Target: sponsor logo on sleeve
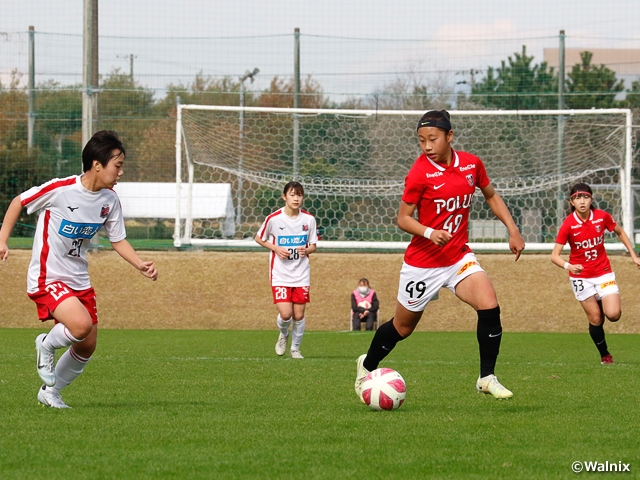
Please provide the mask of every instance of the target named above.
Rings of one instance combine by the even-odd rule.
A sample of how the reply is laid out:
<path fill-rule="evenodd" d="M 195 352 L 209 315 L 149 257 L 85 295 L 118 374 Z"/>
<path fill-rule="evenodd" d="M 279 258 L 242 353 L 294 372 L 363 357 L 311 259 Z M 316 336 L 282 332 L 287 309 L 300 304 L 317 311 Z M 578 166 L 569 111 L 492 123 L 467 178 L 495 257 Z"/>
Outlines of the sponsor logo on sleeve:
<path fill-rule="evenodd" d="M 279 236 L 277 238 L 277 244 L 284 247 L 291 246 L 303 246 L 307 244 L 308 238 L 308 234 L 301 235 Z"/>
<path fill-rule="evenodd" d="M 102 224 L 82 223 L 69 222 L 69 221 L 63 219 L 58 233 L 67 238 L 76 239 L 80 238 L 85 239 L 91 239 L 98 231 L 102 226 Z"/>

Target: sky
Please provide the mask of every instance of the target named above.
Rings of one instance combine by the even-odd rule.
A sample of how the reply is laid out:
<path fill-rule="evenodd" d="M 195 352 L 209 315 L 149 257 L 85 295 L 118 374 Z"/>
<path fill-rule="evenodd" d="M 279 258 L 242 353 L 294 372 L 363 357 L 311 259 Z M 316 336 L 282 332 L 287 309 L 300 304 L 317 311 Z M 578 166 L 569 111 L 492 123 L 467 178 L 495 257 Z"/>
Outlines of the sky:
<path fill-rule="evenodd" d="M 100 73 L 104 74 L 116 68 L 129 72 L 129 55 L 134 55 L 134 72 L 141 83 L 152 88 L 160 88 L 168 83 L 188 83 L 198 71 L 214 77 L 242 75 L 247 69 L 260 68 L 255 84 L 247 84 L 248 89 L 264 89 L 275 75 L 285 77 L 293 73 L 293 31 L 299 27 L 301 34 L 301 72 L 318 80 L 328 93 L 361 94 L 382 89 L 399 74 L 411 73 L 450 84 L 465 82 L 464 72 L 479 71 L 480 76 L 489 64 L 495 66 L 525 45 L 538 62 L 542 60 L 543 49 L 557 47 L 559 30 L 566 30 L 566 47 L 595 48 L 640 48 L 640 0 L 536 0 L 452 0 L 448 2 L 425 0 L 275 0 L 182 0 L 100 0 L 99 5 Z M 26 70 L 25 33 L 32 24 L 37 32 L 36 62 L 37 82 L 52 77 L 64 83 L 81 81 L 81 42 L 83 14 L 81 0 L 0 0 L 0 53 L 0 81 L 6 83 L 13 69 Z"/>

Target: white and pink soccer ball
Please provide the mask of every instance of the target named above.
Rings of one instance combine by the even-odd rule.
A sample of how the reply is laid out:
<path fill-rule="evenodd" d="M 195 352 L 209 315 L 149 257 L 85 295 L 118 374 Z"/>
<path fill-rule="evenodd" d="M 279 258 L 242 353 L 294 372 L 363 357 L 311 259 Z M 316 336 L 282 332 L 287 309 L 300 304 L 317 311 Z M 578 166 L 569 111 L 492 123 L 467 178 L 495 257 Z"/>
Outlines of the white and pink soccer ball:
<path fill-rule="evenodd" d="M 406 395 L 406 385 L 402 376 L 394 370 L 389 368 L 379 368 L 369 373 L 365 378 L 362 387 L 362 397 L 365 403 L 373 410 L 393 410 L 399 408 L 404 402 Z"/>

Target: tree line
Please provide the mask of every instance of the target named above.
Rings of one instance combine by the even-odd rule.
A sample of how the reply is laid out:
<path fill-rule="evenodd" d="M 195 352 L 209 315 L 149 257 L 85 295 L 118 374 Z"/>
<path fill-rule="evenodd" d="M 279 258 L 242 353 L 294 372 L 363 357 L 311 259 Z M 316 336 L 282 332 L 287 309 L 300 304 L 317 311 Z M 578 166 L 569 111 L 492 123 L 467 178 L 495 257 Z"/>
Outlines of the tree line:
<path fill-rule="evenodd" d="M 28 92 L 21 84 L 21 74 L 14 70 L 9 83 L 0 85 L 0 210 L 5 211 L 12 198 L 25 189 L 54 177 L 62 177 L 80 172 L 82 106 L 81 85 L 65 85 L 49 80 L 38 85 L 36 95 L 34 148 L 28 149 L 27 141 Z M 101 78 L 98 105 L 99 128 L 118 130 L 127 148 L 127 181 L 175 181 L 175 114 L 178 97 L 182 103 L 214 105 L 238 105 L 240 100 L 241 80 L 230 77 L 214 78 L 199 73 L 189 84 L 169 84 L 163 98 L 157 98 L 154 91 L 141 85 L 118 68 Z M 476 80 L 479 72 L 469 71 L 470 92 L 456 96 L 456 108 L 470 109 L 558 109 L 558 73 L 545 62 L 537 63 L 523 49 L 502 61 L 499 67 L 488 67 L 483 77 Z M 337 102 L 326 95 L 320 83 L 310 76 L 302 80 L 299 105 L 304 108 L 347 108 L 412 109 L 451 108 L 451 82 L 402 77 L 369 95 L 349 98 Z M 592 53 L 586 51 L 581 54 L 581 62 L 572 66 L 566 76 L 564 105 L 571 109 L 625 107 L 640 108 L 640 80 L 634 81 L 623 100 L 616 99 L 624 90 L 623 80 L 617 79 L 615 72 L 604 65 L 592 65 Z M 268 88 L 260 92 L 245 92 L 244 102 L 245 106 L 293 107 L 294 80 L 274 77 Z"/>

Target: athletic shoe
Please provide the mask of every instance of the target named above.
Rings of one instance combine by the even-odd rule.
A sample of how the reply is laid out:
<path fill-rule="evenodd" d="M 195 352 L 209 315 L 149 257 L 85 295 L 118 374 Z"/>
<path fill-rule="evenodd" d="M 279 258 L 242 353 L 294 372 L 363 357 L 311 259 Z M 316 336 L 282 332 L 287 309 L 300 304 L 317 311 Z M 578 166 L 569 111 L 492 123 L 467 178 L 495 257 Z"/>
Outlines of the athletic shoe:
<path fill-rule="evenodd" d="M 502 385 L 498 380 L 495 375 L 491 374 L 481 378 L 478 378 L 476 385 L 477 393 L 491 394 L 494 398 L 499 399 L 508 399 L 513 397 L 513 393 Z"/>
<path fill-rule="evenodd" d="M 366 354 L 363 354 L 357 358 L 357 371 L 355 383 L 354 385 L 355 391 L 359 399 L 364 403 L 364 400 L 362 396 L 362 385 L 367 374 L 370 373 L 363 365 L 364 361 L 366 358 Z"/>
<path fill-rule="evenodd" d="M 275 350 L 277 354 L 277 355 L 281 356 L 285 354 L 287 345 L 288 335 L 285 336 L 284 334 L 280 333 L 278 340 L 275 346 Z"/>
<path fill-rule="evenodd" d="M 47 406 L 53 408 L 60 409 L 71 408 L 63 402 L 59 393 L 46 389 L 44 384 L 38 391 L 37 399 L 43 406 Z"/>
<path fill-rule="evenodd" d="M 50 387 L 55 385 L 55 372 L 54 367 L 55 355 L 55 351 L 50 351 L 44 348 L 42 344 L 47 334 L 39 334 L 35 340 L 37 361 L 37 371 L 44 384 Z"/>
<path fill-rule="evenodd" d="M 296 350 L 292 349 L 291 351 L 290 349 L 291 358 L 296 359 L 302 359 L 304 358 L 301 354 L 300 350 Z"/>
<path fill-rule="evenodd" d="M 609 353 L 601 358 L 601 364 L 603 365 L 607 365 L 614 364 L 614 361 L 611 355 Z"/>

